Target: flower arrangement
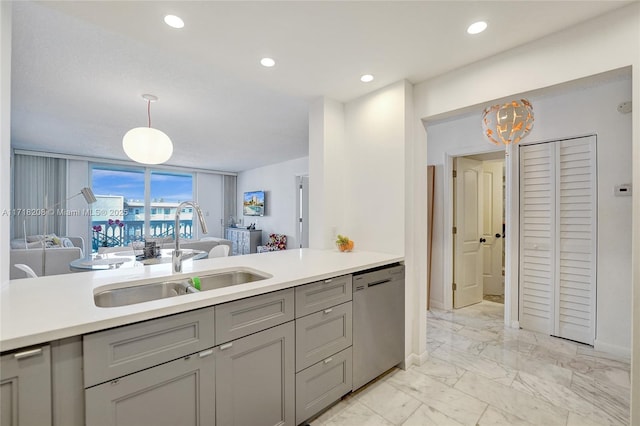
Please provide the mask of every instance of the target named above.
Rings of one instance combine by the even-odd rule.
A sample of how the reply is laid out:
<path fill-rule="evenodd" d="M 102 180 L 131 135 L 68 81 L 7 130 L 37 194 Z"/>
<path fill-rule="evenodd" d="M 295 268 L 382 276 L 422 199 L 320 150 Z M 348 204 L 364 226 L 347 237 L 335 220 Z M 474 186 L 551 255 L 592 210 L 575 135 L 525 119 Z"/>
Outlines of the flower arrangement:
<path fill-rule="evenodd" d="M 104 227 L 100 224 L 92 226 L 93 234 L 93 245 L 96 250 L 99 247 L 111 247 L 120 246 L 122 243 L 122 230 L 126 224 L 118 219 L 111 219 L 110 217 Z M 115 237 L 116 229 L 120 230 L 119 236 Z"/>
<path fill-rule="evenodd" d="M 338 248 L 341 252 L 349 252 L 353 250 L 354 246 L 354 242 L 347 237 L 339 234 L 338 233 L 336 241 L 336 244 Z"/>

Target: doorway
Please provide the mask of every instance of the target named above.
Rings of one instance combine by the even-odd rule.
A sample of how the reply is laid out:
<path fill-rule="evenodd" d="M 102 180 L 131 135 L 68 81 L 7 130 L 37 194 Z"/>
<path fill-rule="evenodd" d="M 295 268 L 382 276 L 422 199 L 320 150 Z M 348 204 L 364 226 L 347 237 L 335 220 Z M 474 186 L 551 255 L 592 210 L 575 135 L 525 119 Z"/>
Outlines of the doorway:
<path fill-rule="evenodd" d="M 453 271 L 452 300 L 454 309 L 479 303 L 485 300 L 504 304 L 505 286 L 505 246 L 504 242 L 505 232 L 505 158 L 503 151 L 453 157 L 453 229 Z"/>
<path fill-rule="evenodd" d="M 297 223 L 296 224 L 296 230 L 297 244 L 298 248 L 309 248 L 309 229 L 308 225 L 309 211 L 309 175 L 302 175 L 300 176 L 296 176 L 296 207 L 297 211 L 296 216 Z"/>

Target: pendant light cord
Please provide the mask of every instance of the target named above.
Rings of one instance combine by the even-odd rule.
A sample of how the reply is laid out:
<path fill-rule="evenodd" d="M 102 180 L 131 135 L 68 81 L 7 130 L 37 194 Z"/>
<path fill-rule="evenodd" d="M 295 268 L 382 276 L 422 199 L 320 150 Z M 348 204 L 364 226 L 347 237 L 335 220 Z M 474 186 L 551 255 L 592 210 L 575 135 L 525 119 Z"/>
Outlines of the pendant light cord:
<path fill-rule="evenodd" d="M 148 100 L 148 126 L 150 129 L 151 125 L 150 110 L 150 102 L 152 101 Z"/>

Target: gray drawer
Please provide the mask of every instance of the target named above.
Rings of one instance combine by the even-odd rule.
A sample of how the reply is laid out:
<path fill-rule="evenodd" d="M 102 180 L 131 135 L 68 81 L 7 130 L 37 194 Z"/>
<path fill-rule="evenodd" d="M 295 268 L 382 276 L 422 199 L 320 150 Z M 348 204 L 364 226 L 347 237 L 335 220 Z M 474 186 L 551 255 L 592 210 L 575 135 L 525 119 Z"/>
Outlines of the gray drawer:
<path fill-rule="evenodd" d="M 215 311 L 216 345 L 223 343 L 275 326 L 294 319 L 294 289 L 291 288 L 235 301 L 215 306 Z"/>
<path fill-rule="evenodd" d="M 350 347 L 296 374 L 296 424 L 300 424 L 313 416 L 352 390 L 352 349 Z"/>
<path fill-rule="evenodd" d="M 295 291 L 296 295 L 296 318 L 304 316 L 327 308 L 332 306 L 346 302 L 352 299 L 352 275 L 346 275 L 339 277 L 316 282 L 296 287 Z"/>
<path fill-rule="evenodd" d="M 296 319 L 296 371 L 300 371 L 352 345 L 352 302 L 347 302 L 304 317 Z"/>
<path fill-rule="evenodd" d="M 94 333 L 83 336 L 84 383 L 85 388 L 178 358 L 214 346 L 214 308 L 206 308 Z"/>

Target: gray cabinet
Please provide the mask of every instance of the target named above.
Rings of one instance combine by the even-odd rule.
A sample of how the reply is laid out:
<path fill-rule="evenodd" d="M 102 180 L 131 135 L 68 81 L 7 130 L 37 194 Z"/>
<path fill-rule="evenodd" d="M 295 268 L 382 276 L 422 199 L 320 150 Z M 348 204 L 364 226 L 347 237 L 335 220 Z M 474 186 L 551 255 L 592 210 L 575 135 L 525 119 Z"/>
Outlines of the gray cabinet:
<path fill-rule="evenodd" d="M 296 423 L 299 424 L 316 414 L 352 390 L 352 349 L 350 347 L 296 374 Z"/>
<path fill-rule="evenodd" d="M 296 319 L 296 372 L 306 368 L 352 345 L 352 301 L 343 304 L 328 308 L 301 318 Z"/>
<path fill-rule="evenodd" d="M 104 382 L 190 354 L 214 347 L 214 308 L 210 307 L 103 331 L 87 335 L 83 337 L 84 363 L 84 376 L 85 388 Z"/>
<path fill-rule="evenodd" d="M 352 286 L 352 275 L 347 275 L 299 286 L 295 288 L 296 313 L 296 425 L 301 423 L 323 410 L 352 390 Z"/>
<path fill-rule="evenodd" d="M 215 425 L 215 365 L 212 349 L 182 358 L 90 388 L 85 391 L 86 405 L 86 424 L 93 426 L 122 426 L 126 425 L 137 426 L 151 425 L 164 426 Z"/>
<path fill-rule="evenodd" d="M 295 395 L 294 324 L 292 321 L 224 344 L 216 348 L 216 423 L 221 426 L 240 426 L 259 425 L 266 426 L 295 424 Z"/>
<path fill-rule="evenodd" d="M 216 345 L 236 339 L 294 319 L 294 289 L 290 288 L 226 303 L 215 306 Z"/>
<path fill-rule="evenodd" d="M 4 355 L 0 359 L 1 370 L 0 377 L 0 425 L 5 426 L 51 425 L 52 421 L 51 376 L 51 358 L 49 345 L 30 348 Z"/>
<path fill-rule="evenodd" d="M 232 242 L 231 255 L 240 255 L 253 253 L 257 253 L 257 246 L 262 244 L 262 230 L 250 230 L 242 228 L 225 228 L 225 238 Z"/>
<path fill-rule="evenodd" d="M 296 318 L 304 316 L 348 301 L 352 299 L 352 275 L 345 275 L 316 282 L 296 287 L 295 290 Z"/>

